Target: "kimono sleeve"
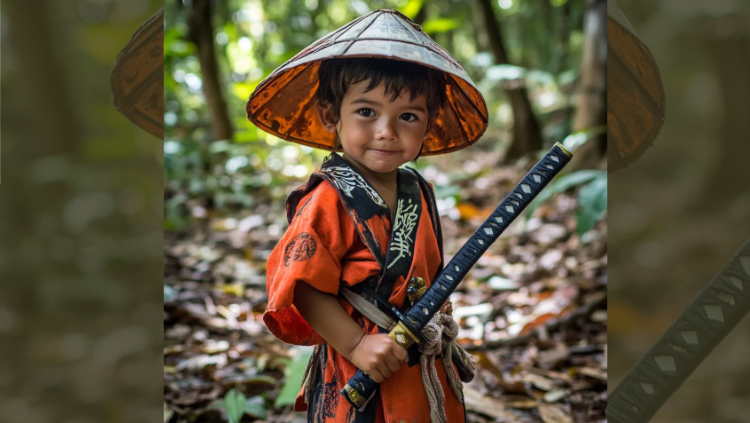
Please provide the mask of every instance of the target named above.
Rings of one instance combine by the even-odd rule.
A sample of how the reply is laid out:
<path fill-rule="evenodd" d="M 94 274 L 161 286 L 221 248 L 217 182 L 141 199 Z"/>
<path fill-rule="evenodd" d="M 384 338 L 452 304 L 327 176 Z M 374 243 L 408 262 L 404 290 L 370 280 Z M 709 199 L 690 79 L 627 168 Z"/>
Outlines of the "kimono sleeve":
<path fill-rule="evenodd" d="M 268 306 L 263 316 L 264 323 L 276 337 L 287 343 L 301 345 L 312 345 L 326 342 L 316 333 L 299 313 L 293 303 L 294 289 L 298 282 L 304 282 L 323 292 L 338 295 L 342 272 L 341 260 L 354 241 L 356 235 L 353 223 L 347 214 L 334 188 L 324 181 L 299 201 L 300 206 L 288 229 L 270 255 L 267 264 L 267 280 Z"/>

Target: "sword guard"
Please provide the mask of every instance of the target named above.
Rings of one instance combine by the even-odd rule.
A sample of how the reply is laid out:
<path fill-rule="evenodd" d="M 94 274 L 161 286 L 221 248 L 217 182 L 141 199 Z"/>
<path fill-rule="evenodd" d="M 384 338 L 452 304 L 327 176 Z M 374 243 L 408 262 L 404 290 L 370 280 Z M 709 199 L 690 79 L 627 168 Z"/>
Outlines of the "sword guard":
<path fill-rule="evenodd" d="M 420 339 L 407 326 L 403 321 L 399 321 L 391 330 L 388 336 L 398 343 L 402 347 L 407 350 L 415 343 L 420 343 Z"/>

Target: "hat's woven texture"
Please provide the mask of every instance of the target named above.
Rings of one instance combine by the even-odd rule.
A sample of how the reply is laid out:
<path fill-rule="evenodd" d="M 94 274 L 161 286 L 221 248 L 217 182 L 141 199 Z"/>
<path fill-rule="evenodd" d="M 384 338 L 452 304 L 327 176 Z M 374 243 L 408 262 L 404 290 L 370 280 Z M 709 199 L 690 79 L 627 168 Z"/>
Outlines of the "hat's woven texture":
<path fill-rule="evenodd" d="M 653 142 L 659 133 L 664 122 L 665 114 L 665 95 L 658 67 L 648 48 L 637 36 L 614 0 L 608 0 L 607 37 L 607 107 L 608 147 L 608 170 L 612 172 L 627 166 L 639 158 Z"/>
<path fill-rule="evenodd" d="M 164 73 L 163 69 L 164 59 L 164 13 L 162 8 L 145 22 L 138 29 L 133 35 L 130 41 L 118 54 L 115 67 L 111 75 L 111 88 L 116 109 L 137 125 L 158 138 L 163 138 L 164 132 Z"/>
<path fill-rule="evenodd" d="M 434 124 L 424 143 L 421 154 L 425 156 L 445 153 L 463 148 L 476 142 L 487 128 L 488 114 L 486 103 L 466 72 L 451 55 L 421 31 L 420 27 L 399 12 L 391 10 L 378 10 L 359 18 L 320 39 L 281 66 L 258 85 L 247 105 L 248 118 L 261 129 L 282 139 L 326 150 L 334 150 L 335 135 L 326 131 L 319 122 L 315 106 L 320 60 L 345 57 L 377 57 L 414 62 L 446 72 L 446 103 L 438 113 Z"/>

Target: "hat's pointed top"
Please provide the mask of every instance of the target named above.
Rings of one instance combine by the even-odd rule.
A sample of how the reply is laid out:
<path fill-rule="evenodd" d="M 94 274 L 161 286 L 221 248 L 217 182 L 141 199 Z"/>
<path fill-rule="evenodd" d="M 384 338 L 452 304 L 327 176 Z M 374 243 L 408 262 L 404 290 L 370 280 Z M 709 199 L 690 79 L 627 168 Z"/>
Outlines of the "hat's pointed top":
<path fill-rule="evenodd" d="M 476 142 L 487 128 L 488 112 L 484 99 L 466 72 L 450 54 L 422 32 L 421 27 L 396 10 L 380 9 L 369 13 L 332 32 L 313 43 L 274 71 L 256 88 L 247 105 L 248 118 L 261 129 L 283 139 L 327 150 L 334 150 L 335 135 L 325 131 L 318 120 L 314 105 L 318 83 L 317 72 L 320 62 L 328 59 L 358 57 L 374 57 L 412 62 L 442 71 L 446 74 L 446 101 L 425 141 L 421 155 L 431 155 L 445 153 L 463 148 Z"/>

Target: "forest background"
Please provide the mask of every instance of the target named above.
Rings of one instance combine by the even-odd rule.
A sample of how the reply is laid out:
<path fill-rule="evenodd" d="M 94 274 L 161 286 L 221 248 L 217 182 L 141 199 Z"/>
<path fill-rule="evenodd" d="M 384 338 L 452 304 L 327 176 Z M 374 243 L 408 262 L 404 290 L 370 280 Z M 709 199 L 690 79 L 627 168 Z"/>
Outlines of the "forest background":
<path fill-rule="evenodd" d="M 295 421 L 304 418 L 289 411 L 310 351 L 287 346 L 272 337 L 259 319 L 265 305 L 265 259 L 287 225 L 283 206 L 287 195 L 318 167 L 326 153 L 280 140 L 254 127 L 245 116 L 246 100 L 263 78 L 310 43 L 359 16 L 377 8 L 397 9 L 414 20 L 463 65 L 488 102 L 490 127 L 476 146 L 447 156 L 420 158 L 415 167 L 434 185 L 445 232 L 447 260 L 554 141 L 576 147 L 576 159 L 536 205 L 495 243 L 452 298 L 460 326 L 459 341 L 479 359 L 478 375 L 466 390 L 470 421 L 603 421 L 606 402 L 606 144 L 605 140 L 606 58 L 606 3 L 602 0 L 487 1 L 413 0 L 394 1 L 290 0 L 221 1 L 194 0 L 165 3 L 165 140 L 164 144 L 165 198 L 165 420 Z"/>

